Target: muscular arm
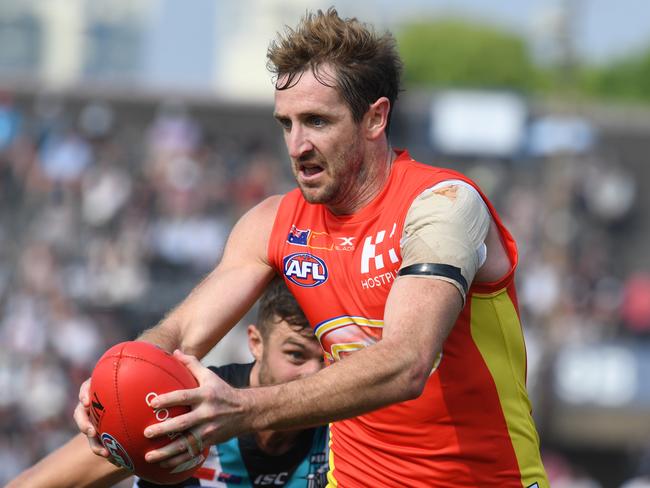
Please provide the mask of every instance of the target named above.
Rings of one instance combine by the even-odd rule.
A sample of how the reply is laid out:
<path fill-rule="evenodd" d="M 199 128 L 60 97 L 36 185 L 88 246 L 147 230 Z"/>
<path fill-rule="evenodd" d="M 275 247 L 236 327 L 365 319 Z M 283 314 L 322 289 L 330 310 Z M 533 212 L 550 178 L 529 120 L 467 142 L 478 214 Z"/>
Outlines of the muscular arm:
<path fill-rule="evenodd" d="M 436 358 L 462 307 L 462 298 L 453 284 L 437 280 L 423 280 L 416 277 L 399 277 L 391 289 L 386 307 L 383 339 L 376 344 L 359 351 L 307 378 L 280 385 L 244 390 L 233 390 L 205 375 L 201 388 L 174 392 L 159 396 L 157 406 L 200 402 L 210 397 L 209 407 L 205 404 L 186 414 L 148 428 L 147 433 L 155 436 L 203 423 L 202 436 L 211 443 L 217 443 L 244 432 L 272 429 L 277 430 L 310 426 L 351 417 L 389 404 L 414 398 L 421 393 Z M 157 462 L 182 452 L 183 443 L 172 443 L 164 448 L 150 453 L 149 462 Z M 200 374 L 198 362 L 183 358 L 196 375 Z"/>
<path fill-rule="evenodd" d="M 173 310 L 155 327 L 144 332 L 138 339 L 154 343 L 170 351 L 178 348 L 201 359 L 234 326 L 256 301 L 273 275 L 273 271 L 267 261 L 267 246 L 275 216 L 281 197 L 277 196 L 268 199 L 255 207 L 242 217 L 235 226 L 228 240 L 221 262 L 190 294 L 180 305 Z"/>
<path fill-rule="evenodd" d="M 130 472 L 113 465 L 106 460 L 94 455 L 88 447 L 88 442 L 83 434 L 79 434 L 68 442 L 44 458 L 35 465 L 22 473 L 8 484 L 6 488 L 28 488 L 32 487 L 47 488 L 94 488 L 109 487 L 131 476 Z"/>
<path fill-rule="evenodd" d="M 462 307 L 462 299 L 453 285 L 444 281 L 424 280 L 413 277 L 400 277 L 393 285 L 386 306 L 383 337 L 378 343 L 348 356 L 309 378 L 266 389 L 250 390 L 251 430 L 266 428 L 279 429 L 300 425 L 316 425 L 357 415 L 397 402 L 415 398 L 419 396 L 433 367 L 436 358 Z"/>

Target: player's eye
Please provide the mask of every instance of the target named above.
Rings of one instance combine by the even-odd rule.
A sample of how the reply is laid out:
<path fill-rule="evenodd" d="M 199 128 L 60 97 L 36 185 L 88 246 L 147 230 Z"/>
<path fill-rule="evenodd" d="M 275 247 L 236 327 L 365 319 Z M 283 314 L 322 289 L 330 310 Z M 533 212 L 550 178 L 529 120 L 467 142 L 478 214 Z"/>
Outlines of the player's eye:
<path fill-rule="evenodd" d="M 309 124 L 315 127 L 320 128 L 325 126 L 327 121 L 323 118 L 319 116 L 310 116 L 308 120 Z"/>
<path fill-rule="evenodd" d="M 283 129 L 283 130 L 287 131 L 291 130 L 292 124 L 290 119 L 286 118 L 276 118 L 276 119 L 280 125 Z"/>
<path fill-rule="evenodd" d="M 285 354 L 289 357 L 291 361 L 296 362 L 304 362 L 305 358 L 305 354 L 300 351 L 286 351 Z"/>

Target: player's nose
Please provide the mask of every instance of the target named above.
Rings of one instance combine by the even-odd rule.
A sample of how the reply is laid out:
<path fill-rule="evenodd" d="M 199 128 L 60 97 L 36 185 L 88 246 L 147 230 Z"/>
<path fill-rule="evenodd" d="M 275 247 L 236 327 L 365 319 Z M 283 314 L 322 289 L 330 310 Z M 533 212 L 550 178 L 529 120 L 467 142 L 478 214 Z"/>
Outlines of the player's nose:
<path fill-rule="evenodd" d="M 298 159 L 313 149 L 313 146 L 309 140 L 305 131 L 300 126 L 296 125 L 286 137 L 286 142 L 289 155 L 294 159 Z"/>

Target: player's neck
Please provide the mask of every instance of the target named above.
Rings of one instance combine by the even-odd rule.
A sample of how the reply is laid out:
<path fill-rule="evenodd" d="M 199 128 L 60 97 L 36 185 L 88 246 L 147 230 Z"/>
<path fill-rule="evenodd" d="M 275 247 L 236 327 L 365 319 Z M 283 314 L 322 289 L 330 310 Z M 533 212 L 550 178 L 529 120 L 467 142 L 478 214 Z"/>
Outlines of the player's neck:
<path fill-rule="evenodd" d="M 351 215 L 357 212 L 369 204 L 384 188 L 388 180 L 393 161 L 395 157 L 395 153 L 388 144 L 382 144 L 376 146 L 367 157 L 373 163 L 365 165 L 366 171 L 364 175 L 359 175 L 356 182 L 351 191 L 344 195 L 339 202 L 326 205 L 331 212 L 336 215 Z"/>

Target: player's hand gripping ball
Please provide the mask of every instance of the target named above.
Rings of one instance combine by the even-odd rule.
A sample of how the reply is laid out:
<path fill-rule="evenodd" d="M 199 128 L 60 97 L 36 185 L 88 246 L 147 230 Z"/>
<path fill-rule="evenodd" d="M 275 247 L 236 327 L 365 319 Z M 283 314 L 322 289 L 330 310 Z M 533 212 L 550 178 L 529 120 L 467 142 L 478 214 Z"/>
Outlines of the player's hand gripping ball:
<path fill-rule="evenodd" d="M 96 429 L 100 441 L 109 452 L 112 460 L 144 479 L 161 484 L 178 483 L 190 477 L 202 464 L 208 453 L 208 447 L 201 452 L 193 452 L 194 458 L 174 468 L 163 469 L 157 464 L 147 463 L 144 457 L 147 452 L 164 446 L 182 434 L 175 433 L 174 437 L 162 436 L 148 440 L 144 435 L 144 428 L 190 411 L 189 405 L 154 410 L 150 405 L 151 400 L 160 394 L 181 389 L 190 389 L 198 386 L 196 379 L 182 363 L 165 351 L 149 343 L 137 341 L 119 343 L 109 349 L 98 361 L 92 374 L 90 389 L 90 418 Z"/>

